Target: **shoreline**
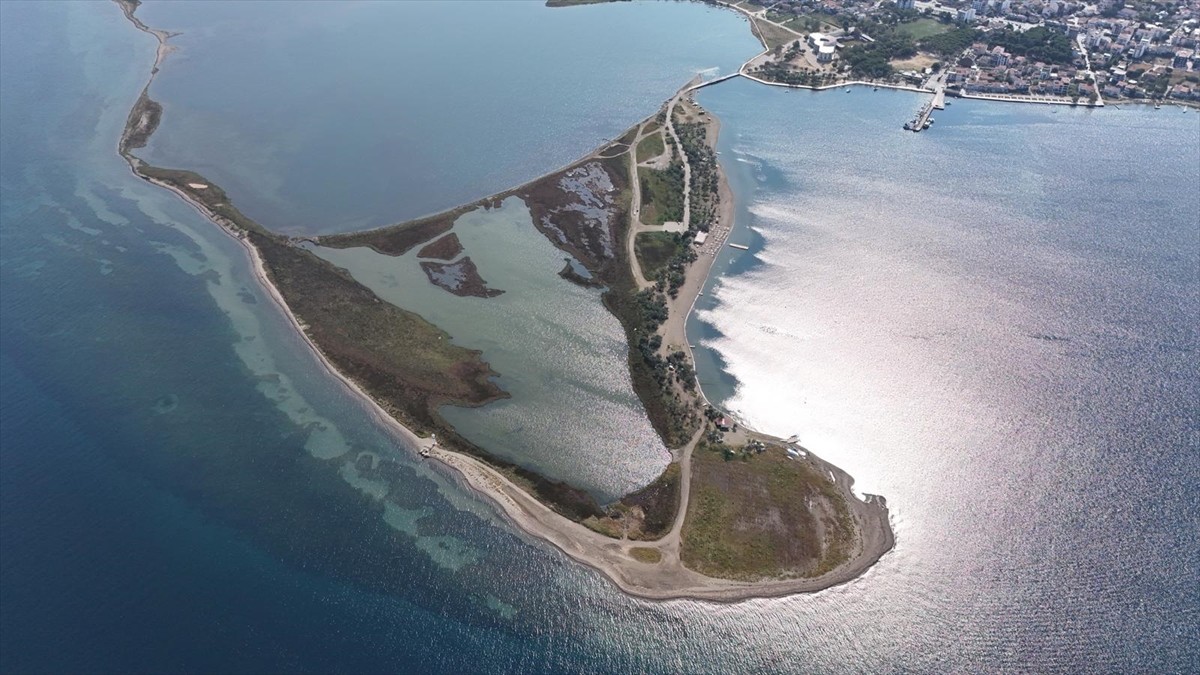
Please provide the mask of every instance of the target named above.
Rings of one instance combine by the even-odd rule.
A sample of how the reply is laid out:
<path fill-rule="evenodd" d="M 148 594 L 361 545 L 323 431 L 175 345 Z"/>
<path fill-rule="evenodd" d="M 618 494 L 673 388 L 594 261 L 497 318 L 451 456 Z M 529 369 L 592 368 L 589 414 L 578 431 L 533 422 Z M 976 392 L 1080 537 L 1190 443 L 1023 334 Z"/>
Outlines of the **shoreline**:
<path fill-rule="evenodd" d="M 847 498 L 849 512 L 860 528 L 853 556 L 819 577 L 747 581 L 737 581 L 706 576 L 683 566 L 679 554 L 679 534 L 687 514 L 687 496 L 690 485 L 685 472 L 679 509 L 670 535 L 648 541 L 609 538 L 559 514 L 498 471 L 470 455 L 441 448 L 432 438 L 423 438 L 386 411 L 358 382 L 339 371 L 307 332 L 270 277 L 258 248 L 246 237 L 240 236 L 216 213 L 178 187 L 140 172 L 143 162 L 123 146 L 131 127 L 130 119 L 118 150 L 136 177 L 175 193 L 230 237 L 236 239 L 249 256 L 255 278 L 301 336 L 320 364 L 343 385 L 348 393 L 364 402 L 373 416 L 410 445 L 415 452 L 438 460 L 458 481 L 492 504 L 522 535 L 554 546 L 573 560 L 599 571 L 626 594 L 649 600 L 687 599 L 726 602 L 820 591 L 858 578 L 893 547 L 894 540 L 884 499 L 868 495 L 866 500 L 857 499 L 852 490 L 853 479 L 845 472 L 813 455 L 811 460 L 829 473 Z M 166 43 L 173 33 L 151 29 L 132 15 L 137 2 L 115 0 L 135 27 L 156 37 L 159 43 L 151 75 L 141 94 L 148 98 L 148 91 L 165 56 L 173 49 Z M 721 246 L 717 246 L 704 266 L 687 275 L 689 284 L 693 283 L 686 312 L 675 312 L 686 345 L 686 323 L 701 289 L 706 284 L 713 260 Z M 476 206 L 510 194 L 574 165 L 598 157 L 620 140 L 607 142 L 567 167 L 554 170 L 512 189 L 471 203 Z M 730 231 L 733 227 L 733 198 L 723 172 L 718 168 L 722 207 L 720 218 Z M 667 554 L 661 563 L 646 563 L 633 559 L 632 549 L 653 548 Z M 672 107 L 685 93 L 699 87 L 685 87 L 670 99 Z M 701 432 L 683 451 L 686 464 Z"/>

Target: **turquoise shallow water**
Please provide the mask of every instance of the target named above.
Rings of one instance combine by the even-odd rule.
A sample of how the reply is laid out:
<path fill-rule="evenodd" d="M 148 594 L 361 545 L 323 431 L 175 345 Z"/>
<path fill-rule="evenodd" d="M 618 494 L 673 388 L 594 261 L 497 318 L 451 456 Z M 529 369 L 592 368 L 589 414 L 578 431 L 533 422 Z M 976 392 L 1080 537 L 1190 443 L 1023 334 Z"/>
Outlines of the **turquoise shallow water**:
<path fill-rule="evenodd" d="M 794 433 L 891 500 L 898 548 L 860 580 L 817 595 L 724 605 L 630 601 L 593 573 L 512 531 L 485 505 L 414 459 L 321 370 L 253 281 L 242 250 L 177 199 L 130 176 L 114 143 L 150 63 L 153 45 L 107 4 L 0 3 L 0 640 L 0 671 L 622 672 L 1187 671 L 1198 661 L 1196 596 L 1197 380 L 1197 116 L 1139 111 L 1076 112 L 955 102 L 928 134 L 903 134 L 897 126 L 919 102 L 902 93 L 788 94 L 731 81 L 699 97 L 723 119 L 722 155 L 745 213 L 734 241 L 752 243 L 754 255 L 728 254 L 693 335 L 726 369 L 700 364 L 707 388 L 768 430 Z M 345 459 L 320 460 L 344 447 L 396 457 L 398 486 L 384 512 L 357 497 Z"/>

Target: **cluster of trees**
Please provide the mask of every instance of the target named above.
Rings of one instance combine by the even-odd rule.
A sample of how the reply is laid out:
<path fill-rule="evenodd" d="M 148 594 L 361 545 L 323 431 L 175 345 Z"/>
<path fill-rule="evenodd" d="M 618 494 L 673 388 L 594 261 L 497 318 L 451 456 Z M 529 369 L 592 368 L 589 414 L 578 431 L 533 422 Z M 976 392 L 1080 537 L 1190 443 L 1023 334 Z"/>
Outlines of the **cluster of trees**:
<path fill-rule="evenodd" d="M 651 289 L 646 289 L 637 293 L 635 299 L 642 321 L 642 328 L 645 333 L 653 333 L 666 321 L 668 314 L 666 302 L 661 292 Z"/>
<path fill-rule="evenodd" d="M 917 42 L 891 25 L 877 24 L 870 33 L 875 39 L 875 43 L 859 43 L 844 49 L 841 56 L 843 62 L 849 65 L 855 75 L 872 78 L 886 78 L 894 72 L 890 60 L 911 58 L 920 50 L 946 56 L 957 55 L 981 37 L 981 31 L 966 27 L 958 28 L 925 37 Z"/>
<path fill-rule="evenodd" d="M 656 282 L 656 289 L 661 292 L 665 292 L 672 298 L 677 297 L 678 293 L 686 278 L 686 267 L 697 258 L 697 254 L 686 242 L 662 270 Z"/>
<path fill-rule="evenodd" d="M 919 41 L 919 46 L 923 50 L 946 56 L 957 56 L 982 36 L 982 32 L 973 28 L 962 27 L 926 37 Z"/>
<path fill-rule="evenodd" d="M 861 77 L 876 78 L 885 78 L 893 74 L 894 70 L 888 61 L 895 59 L 910 58 L 916 54 L 916 46 L 911 38 L 894 30 L 889 30 L 873 36 L 876 42 L 856 44 L 843 50 L 841 59 L 850 66 L 853 73 Z"/>
<path fill-rule="evenodd" d="M 1021 32 L 1009 30 L 991 32 L 986 35 L 989 47 L 1001 46 L 1012 55 L 1024 56 L 1033 61 L 1040 61 L 1050 64 L 1071 64 L 1074 57 L 1070 38 L 1060 32 L 1040 26 Z"/>
<path fill-rule="evenodd" d="M 1173 73 L 1173 69 L 1168 69 L 1164 73 L 1157 75 L 1147 70 L 1136 71 L 1129 74 L 1134 76 L 1148 97 L 1159 99 L 1165 97 Z"/>
<path fill-rule="evenodd" d="M 690 198 L 691 217 L 690 229 L 697 231 L 708 231 L 715 220 L 719 204 L 718 179 L 718 166 L 715 153 L 706 140 L 706 125 L 702 123 L 676 123 L 675 128 L 691 169 Z"/>
<path fill-rule="evenodd" d="M 836 73 L 812 71 L 807 69 L 799 70 L 792 70 L 787 64 L 771 62 L 762 66 L 757 72 L 758 76 L 769 81 L 778 82 L 791 85 L 819 87 L 835 83 L 837 79 Z"/>
<path fill-rule="evenodd" d="M 777 59 L 781 58 L 785 61 L 790 61 L 800 55 L 803 50 L 803 43 L 799 40 L 795 40 L 789 44 L 785 52 L 782 45 L 777 45 L 774 49 L 774 54 Z"/>

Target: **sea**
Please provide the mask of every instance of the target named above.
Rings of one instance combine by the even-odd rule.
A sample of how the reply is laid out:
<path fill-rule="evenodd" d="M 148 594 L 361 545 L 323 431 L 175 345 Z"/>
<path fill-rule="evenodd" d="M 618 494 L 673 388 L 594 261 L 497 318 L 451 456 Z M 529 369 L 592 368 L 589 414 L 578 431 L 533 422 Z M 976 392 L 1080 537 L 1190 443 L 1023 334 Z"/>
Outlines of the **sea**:
<path fill-rule="evenodd" d="M 423 463 L 323 370 L 253 278 L 244 250 L 173 195 L 136 179 L 116 153 L 116 140 L 152 64 L 155 40 L 131 27 L 114 4 L 0 2 L 0 672 L 1194 672 L 1200 663 L 1200 288 L 1200 114 L 1170 106 L 1091 110 L 955 100 L 927 133 L 899 129 L 923 98 L 893 91 L 792 92 L 735 79 L 698 92 L 697 101 L 722 119 L 720 157 L 737 201 L 737 226 L 719 260 L 688 328 L 706 394 L 761 430 L 791 436 L 857 477 L 856 489 L 888 498 L 897 547 L 860 579 L 816 594 L 729 604 L 640 601 L 515 528 L 451 477 Z M 221 183 L 252 217 L 290 235 L 340 231 L 404 220 L 496 192 L 567 163 L 646 116 L 696 72 L 728 72 L 758 49 L 739 15 L 693 3 L 622 3 L 548 10 L 539 3 L 149 3 L 137 11 L 152 26 L 183 32 L 152 90 L 167 112 L 146 156 L 159 164 L 193 168 Z M 567 335 L 576 357 L 539 366 L 574 387 L 599 373 L 567 434 L 636 413 L 611 362 L 613 330 L 581 288 L 573 303 L 531 303 L 530 295 L 560 288 L 532 273 L 562 262 L 536 246 L 517 202 L 462 224 L 479 243 L 483 276 L 505 290 L 506 311 L 486 310 L 425 287 L 402 292 L 460 340 L 517 367 L 534 346 L 475 326 L 519 329 L 522 313 L 540 332 Z M 526 451 L 529 464 L 578 475 L 599 495 L 647 479 L 663 461 L 660 449 L 632 438 L 618 461 L 596 448 Z M 520 426 L 543 436 L 555 430 L 538 412 L 537 380 L 525 379 L 509 407 L 461 422 L 484 436 Z M 399 488 L 385 501 L 349 459 L 364 451 L 393 460 Z M 412 277 L 378 272 L 378 260 L 344 261 L 382 290 Z M 505 250 L 529 256 L 529 270 L 504 269 Z M 513 248 L 485 246 L 490 226 Z"/>

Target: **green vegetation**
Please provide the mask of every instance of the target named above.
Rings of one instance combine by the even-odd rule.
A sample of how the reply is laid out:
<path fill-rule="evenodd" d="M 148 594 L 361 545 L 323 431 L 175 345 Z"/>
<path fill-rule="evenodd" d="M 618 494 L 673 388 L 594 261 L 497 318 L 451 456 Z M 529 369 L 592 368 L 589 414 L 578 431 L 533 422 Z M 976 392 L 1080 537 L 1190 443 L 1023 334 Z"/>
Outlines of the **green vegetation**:
<path fill-rule="evenodd" d="M 850 65 L 855 75 L 868 78 L 885 78 L 893 74 L 893 68 L 889 62 L 896 59 L 905 59 L 917 55 L 916 46 L 911 38 L 894 30 L 890 30 L 871 35 L 876 41 L 872 43 L 858 43 L 843 50 L 841 56 L 844 63 Z"/>
<path fill-rule="evenodd" d="M 922 18 L 911 22 L 899 24 L 896 28 L 896 32 L 906 36 L 911 39 L 917 41 L 951 30 L 952 26 L 934 19 L 926 18 Z"/>
<path fill-rule="evenodd" d="M 323 246 L 334 248 L 346 248 L 367 247 L 381 254 L 392 256 L 400 256 L 417 246 L 449 231 L 459 216 L 475 209 L 477 205 L 468 205 L 425 218 L 372 230 L 319 237 L 316 241 Z"/>
<path fill-rule="evenodd" d="M 690 228 L 692 232 L 699 231 L 707 232 L 717 219 L 720 199 L 718 190 L 719 180 L 719 169 L 714 149 L 707 143 L 707 124 L 703 122 L 684 123 L 677 120 L 675 126 L 683 151 L 687 157 L 691 171 L 690 198 Z"/>
<path fill-rule="evenodd" d="M 144 147 L 150 137 L 158 127 L 162 113 L 162 106 L 148 97 L 144 89 L 130 112 L 119 146 L 121 152 L 125 153 L 133 149 Z M 134 3 L 130 3 L 130 8 L 125 10 L 132 19 L 132 12 L 138 5 Z"/>
<path fill-rule="evenodd" d="M 681 234 L 666 232 L 644 232 L 637 235 L 635 241 L 635 250 L 639 265 L 645 277 L 649 279 L 656 279 L 668 264 L 686 245 Z"/>
<path fill-rule="evenodd" d="M 602 298 L 605 306 L 621 323 L 629 347 L 628 362 L 633 388 L 641 400 L 651 424 L 668 447 L 679 448 L 688 441 L 699 423 L 692 397 L 682 397 L 671 384 L 675 378 L 665 359 L 647 358 L 644 344 L 668 316 L 662 292 L 654 291 L 640 293 L 634 281 L 626 245 L 613 247 L 611 258 L 605 256 L 599 228 L 589 227 L 575 211 L 562 209 L 578 197 L 559 189 L 557 174 L 531 183 L 516 192 L 530 208 L 535 223 L 555 246 L 569 253 L 588 268 L 595 279 L 608 287 Z M 610 220 L 612 240 L 624 241 L 629 229 L 628 156 L 600 161 L 621 196 Z M 674 198 L 681 202 L 682 168 L 677 166 L 677 185 Z M 556 232 L 544 229 L 546 219 L 551 219 L 565 238 L 560 238 Z M 687 376 L 691 368 L 681 374 Z"/>
<path fill-rule="evenodd" d="M 636 125 L 629 129 L 619 138 L 615 142 L 626 146 L 630 145 L 637 136 L 638 130 L 638 126 Z"/>
<path fill-rule="evenodd" d="M 362 384 L 393 413 L 410 426 L 424 432 L 439 431 L 433 410 L 443 402 L 479 405 L 505 396 L 490 379 L 495 374 L 479 357 L 480 353 L 453 344 L 449 335 L 413 313 L 382 301 L 347 273 L 307 251 L 273 237 L 255 233 L 250 240 L 260 252 L 272 281 L 297 317 L 308 326 L 307 332 L 341 371 Z"/>
<path fill-rule="evenodd" d="M 945 56 L 954 56 L 980 38 L 981 32 L 971 28 L 955 28 L 930 19 L 921 19 L 913 22 L 890 25 L 876 23 L 863 28 L 875 39 L 875 43 L 858 43 L 844 49 L 841 55 L 843 62 L 850 65 L 855 76 L 871 78 L 887 78 L 895 72 L 890 61 L 913 58 L 919 50 Z"/>
<path fill-rule="evenodd" d="M 679 222 L 683 217 L 683 167 L 681 162 L 672 162 L 667 169 L 662 170 L 639 167 L 638 174 L 641 185 L 642 203 L 642 221 L 648 224 L 660 224 L 670 221 Z"/>
<path fill-rule="evenodd" d="M 988 33 L 986 37 L 989 46 L 1003 46 L 1009 53 L 1019 56 L 1026 56 L 1029 60 L 1062 65 L 1073 63 L 1073 50 L 1070 38 L 1063 33 L 1040 26 L 1022 32 L 1007 30 Z"/>
<path fill-rule="evenodd" d="M 769 62 L 760 67 L 756 74 L 764 80 L 797 86 L 818 87 L 833 84 L 838 80 L 835 73 L 828 71 L 816 71 L 807 69 L 795 70 L 783 62 Z"/>
<path fill-rule="evenodd" d="M 710 576 L 742 580 L 821 576 L 849 558 L 855 530 L 852 516 L 840 491 L 816 466 L 803 459 L 789 460 L 780 447 L 769 447 L 761 452 L 737 452 L 723 445 L 704 444 L 693 453 L 693 479 L 689 507 L 682 534 L 681 560 L 691 569 Z"/>
<path fill-rule="evenodd" d="M 631 282 L 605 294 L 604 299 L 606 306 L 622 322 L 630 346 L 629 361 L 632 384 L 643 404 L 653 426 L 668 447 L 677 448 L 687 444 L 700 423 L 692 396 L 682 397 L 674 385 L 695 387 L 695 373 L 688 365 L 686 369 L 673 369 L 670 361 L 658 354 L 663 339 L 655 333 L 668 316 L 664 294 L 655 288 L 636 292 Z"/>
<path fill-rule="evenodd" d="M 224 190 L 201 175 L 191 171 L 160 168 L 146 164 L 135 158 L 137 165 L 136 171 L 145 178 L 153 179 L 167 184 L 187 195 L 204 206 L 221 221 L 224 226 L 236 232 L 244 234 L 249 232 L 268 233 L 260 225 L 243 214 L 232 204 Z M 196 185 L 205 187 L 192 187 Z"/>
<path fill-rule="evenodd" d="M 640 163 L 657 157 L 663 153 L 665 149 L 661 133 L 651 133 L 646 136 L 638 143 L 636 151 L 637 162 Z"/>
<path fill-rule="evenodd" d="M 637 561 L 650 564 L 656 564 L 660 562 L 662 558 L 662 554 L 658 549 L 646 547 L 633 547 L 630 551 L 631 556 Z"/>
<path fill-rule="evenodd" d="M 800 38 L 795 32 L 770 21 L 761 20 L 756 17 L 748 16 L 752 32 L 764 45 L 768 49 L 774 49 Z M 750 10 L 757 11 L 762 8 Z"/>
<path fill-rule="evenodd" d="M 442 445 L 474 456 L 494 467 L 559 513 L 576 521 L 604 513 L 589 494 L 496 457 L 458 435 L 436 412 L 445 403 L 475 406 L 508 396 L 491 381 L 495 374 L 477 352 L 453 344 L 448 335 L 419 316 L 384 301 L 345 272 L 282 236 L 270 232 L 235 208 L 224 190 L 196 172 L 149 166 L 125 150 L 124 154 L 141 177 L 169 185 L 203 206 L 220 226 L 251 243 L 262 259 L 264 270 L 310 338 L 338 370 L 357 383 L 392 416 L 421 435 L 436 432 Z M 450 214 L 474 208 L 464 208 L 386 230 L 337 237 L 342 244 L 356 236 L 387 251 L 422 243 L 413 232 L 446 219 L 452 224 Z M 429 227 L 436 235 L 440 228 Z"/>
<path fill-rule="evenodd" d="M 418 251 L 417 257 L 451 261 L 460 254 L 463 250 L 461 243 L 456 234 L 452 232 L 428 244 Z"/>
<path fill-rule="evenodd" d="M 921 39 L 918 46 L 923 50 L 947 57 L 956 57 L 969 46 L 980 39 L 982 32 L 971 28 L 960 27 Z"/>
<path fill-rule="evenodd" d="M 655 481 L 643 488 L 622 498 L 618 509 L 631 511 L 636 527 L 627 529 L 627 536 L 632 539 L 649 540 L 659 539 L 667 534 L 673 526 L 679 507 L 682 471 L 679 464 L 672 462 Z"/>

